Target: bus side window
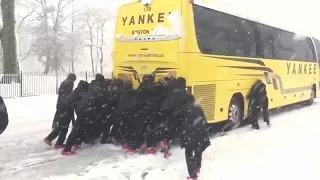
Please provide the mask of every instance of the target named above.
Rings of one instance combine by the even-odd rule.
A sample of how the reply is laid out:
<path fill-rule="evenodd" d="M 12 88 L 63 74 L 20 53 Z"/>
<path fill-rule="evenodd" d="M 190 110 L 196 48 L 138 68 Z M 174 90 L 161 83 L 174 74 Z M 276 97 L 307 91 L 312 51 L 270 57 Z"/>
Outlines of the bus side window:
<path fill-rule="evenodd" d="M 285 60 L 296 60 L 296 56 L 294 46 L 293 37 L 293 33 L 289 33 L 275 28 L 273 28 L 273 33 L 275 52 L 275 57 L 276 59 Z"/>
<path fill-rule="evenodd" d="M 274 58 L 274 50 L 273 43 L 272 28 L 268 26 L 260 24 L 257 24 L 257 29 L 259 33 L 261 41 L 261 55 L 263 58 L 270 59 Z"/>
<path fill-rule="evenodd" d="M 313 45 L 312 42 L 310 38 L 306 38 L 305 42 L 304 40 L 305 44 L 307 53 L 309 61 L 313 62 L 317 62 L 316 53 L 314 47 L 313 49 Z"/>
<path fill-rule="evenodd" d="M 313 38 L 315 46 L 315 49 L 318 56 L 318 65 L 320 69 L 320 59 L 319 61 L 320 55 L 320 41 L 318 39 L 314 38 Z"/>

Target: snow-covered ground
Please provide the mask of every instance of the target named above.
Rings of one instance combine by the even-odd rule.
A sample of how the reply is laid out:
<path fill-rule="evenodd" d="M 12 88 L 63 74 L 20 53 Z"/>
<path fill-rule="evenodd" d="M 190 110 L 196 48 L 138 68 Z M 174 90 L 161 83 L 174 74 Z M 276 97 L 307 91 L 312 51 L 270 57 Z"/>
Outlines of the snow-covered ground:
<path fill-rule="evenodd" d="M 0 179 L 28 179 L 69 180 L 73 179 L 98 180 L 165 180 L 186 180 L 187 173 L 186 164 L 184 158 L 184 151 L 179 148 L 172 149 L 173 156 L 166 161 L 161 154 L 153 155 L 129 155 L 118 147 L 111 145 L 97 145 L 93 147 L 85 146 L 74 156 L 68 157 L 62 157 L 59 151 L 52 150 L 41 141 L 49 132 L 55 108 L 56 96 L 52 95 L 41 95 L 43 96 L 11 99 L 6 99 L 10 118 L 9 128 L 0 137 Z M 298 179 L 319 180 L 320 160 L 319 130 L 320 124 L 319 118 L 320 114 L 320 99 L 312 107 L 296 108 L 271 115 L 272 127 L 268 129 L 261 121 L 262 131 L 252 130 L 247 126 L 234 131 L 225 136 L 211 139 L 211 146 L 204 152 L 202 173 L 199 179 L 208 180 L 260 180 L 283 179 Z"/>

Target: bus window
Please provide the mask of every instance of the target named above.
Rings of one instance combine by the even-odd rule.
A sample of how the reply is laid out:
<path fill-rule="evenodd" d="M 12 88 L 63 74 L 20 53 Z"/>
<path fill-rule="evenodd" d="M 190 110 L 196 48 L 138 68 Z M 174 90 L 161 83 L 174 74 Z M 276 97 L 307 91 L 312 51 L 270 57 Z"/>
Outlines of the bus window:
<path fill-rule="evenodd" d="M 273 32 L 271 27 L 261 24 L 257 24 L 257 28 L 260 35 L 261 40 L 262 44 L 262 51 L 261 56 L 267 59 L 271 59 L 274 58 L 274 54 L 273 49 L 274 51 L 273 43 L 273 39 L 272 32 Z"/>
<path fill-rule="evenodd" d="M 313 37 L 314 44 L 315 42 L 315 47 L 318 58 L 318 64 L 320 68 L 320 59 L 319 61 L 320 55 L 320 41 L 318 39 L 314 38 Z"/>
<path fill-rule="evenodd" d="M 293 33 L 289 33 L 285 31 L 283 31 L 275 28 L 273 29 L 274 33 L 273 33 L 275 52 L 275 57 L 276 59 L 289 60 L 294 60 L 295 56 L 294 54 L 293 39 Z"/>
<path fill-rule="evenodd" d="M 194 20 L 197 39 L 198 45 L 201 52 L 205 54 L 227 55 L 232 56 L 236 56 L 257 57 L 257 51 L 254 32 L 254 24 L 247 20 L 234 16 L 226 14 L 221 12 L 196 5 L 193 5 Z"/>

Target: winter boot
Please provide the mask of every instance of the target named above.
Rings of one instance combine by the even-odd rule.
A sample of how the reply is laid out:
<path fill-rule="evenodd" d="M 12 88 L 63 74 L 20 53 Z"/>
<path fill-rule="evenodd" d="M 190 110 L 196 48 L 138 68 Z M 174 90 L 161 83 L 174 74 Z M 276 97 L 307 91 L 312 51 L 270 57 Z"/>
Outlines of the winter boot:
<path fill-rule="evenodd" d="M 198 177 L 200 174 L 200 169 L 199 167 L 196 171 Z"/>
<path fill-rule="evenodd" d="M 153 147 L 149 148 L 146 148 L 144 152 L 144 154 L 155 154 L 156 152 L 155 148 L 151 148 Z"/>
<path fill-rule="evenodd" d="M 129 146 L 126 144 L 122 144 L 122 148 L 125 150 L 129 150 L 128 149 Z"/>
<path fill-rule="evenodd" d="M 168 151 L 168 145 L 166 141 L 167 140 L 162 140 L 160 143 L 161 149 L 162 147 L 161 152 L 163 152 L 164 153 Z"/>
<path fill-rule="evenodd" d="M 77 152 L 73 151 L 66 152 L 62 150 L 61 154 L 65 156 L 73 155 Z"/>
<path fill-rule="evenodd" d="M 126 150 L 131 153 L 136 153 L 137 151 L 137 150 L 132 148 L 128 146 Z"/>
<path fill-rule="evenodd" d="M 115 144 L 119 144 L 119 143 L 115 137 L 115 136 L 110 137 L 112 138 L 112 143 Z"/>
<path fill-rule="evenodd" d="M 189 180 L 198 180 L 197 176 L 196 178 L 191 178 L 190 176 L 186 178 Z"/>
<path fill-rule="evenodd" d="M 59 149 L 63 148 L 63 145 L 61 145 L 55 144 L 54 147 L 54 149 L 58 150 Z"/>
<path fill-rule="evenodd" d="M 48 146 L 52 146 L 52 142 L 47 139 L 45 139 L 42 141 L 48 145 Z"/>
<path fill-rule="evenodd" d="M 79 149 L 79 145 L 76 144 L 72 146 L 72 151 L 74 151 L 74 152 L 78 150 Z"/>
<path fill-rule="evenodd" d="M 172 153 L 166 152 L 164 152 L 164 158 L 167 159 L 172 155 Z"/>
<path fill-rule="evenodd" d="M 259 124 L 257 123 L 253 123 L 252 125 L 252 129 L 254 129 L 259 130 L 260 128 Z"/>

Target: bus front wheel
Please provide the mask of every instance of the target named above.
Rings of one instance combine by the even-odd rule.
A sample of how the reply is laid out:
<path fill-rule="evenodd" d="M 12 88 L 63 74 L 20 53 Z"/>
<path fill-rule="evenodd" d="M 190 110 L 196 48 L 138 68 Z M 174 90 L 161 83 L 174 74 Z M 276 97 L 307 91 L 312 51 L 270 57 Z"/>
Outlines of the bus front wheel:
<path fill-rule="evenodd" d="M 243 103 L 239 97 L 235 96 L 231 99 L 229 106 L 228 122 L 229 122 L 232 127 L 232 129 L 236 129 L 236 128 L 240 127 L 241 123 L 242 123 L 243 115 Z"/>

